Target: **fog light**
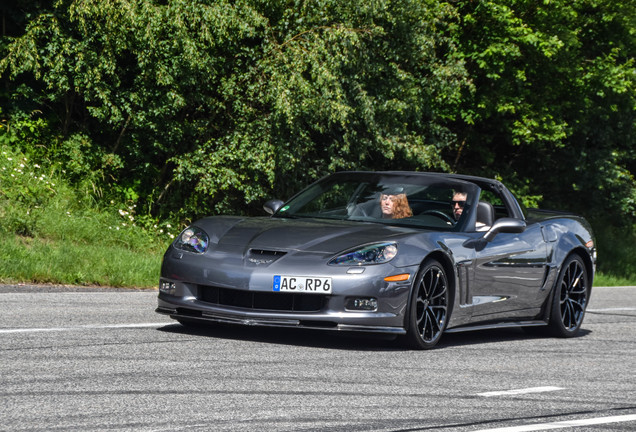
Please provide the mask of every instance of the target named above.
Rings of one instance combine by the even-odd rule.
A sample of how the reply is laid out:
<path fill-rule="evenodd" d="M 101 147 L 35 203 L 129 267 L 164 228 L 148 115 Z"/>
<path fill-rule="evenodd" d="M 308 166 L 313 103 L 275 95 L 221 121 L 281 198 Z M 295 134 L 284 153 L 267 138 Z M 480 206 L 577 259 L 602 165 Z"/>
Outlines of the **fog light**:
<path fill-rule="evenodd" d="M 358 298 L 354 299 L 350 299 L 347 303 L 347 309 L 352 310 L 374 311 L 377 310 L 378 304 L 377 299 L 373 298 Z"/>
<path fill-rule="evenodd" d="M 174 295 L 176 291 L 176 286 L 174 283 L 165 281 L 161 281 L 160 283 L 159 290 L 163 293 L 171 295 Z"/>

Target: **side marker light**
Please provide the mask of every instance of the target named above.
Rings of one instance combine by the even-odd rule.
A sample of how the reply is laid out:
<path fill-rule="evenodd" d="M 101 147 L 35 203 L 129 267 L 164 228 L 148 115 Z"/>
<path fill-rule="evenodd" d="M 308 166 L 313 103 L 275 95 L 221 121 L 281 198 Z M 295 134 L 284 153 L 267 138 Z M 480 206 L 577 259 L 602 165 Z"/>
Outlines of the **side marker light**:
<path fill-rule="evenodd" d="M 410 277 L 410 274 L 406 273 L 405 274 L 401 274 L 390 276 L 384 278 L 384 281 L 391 282 L 407 281 Z"/>

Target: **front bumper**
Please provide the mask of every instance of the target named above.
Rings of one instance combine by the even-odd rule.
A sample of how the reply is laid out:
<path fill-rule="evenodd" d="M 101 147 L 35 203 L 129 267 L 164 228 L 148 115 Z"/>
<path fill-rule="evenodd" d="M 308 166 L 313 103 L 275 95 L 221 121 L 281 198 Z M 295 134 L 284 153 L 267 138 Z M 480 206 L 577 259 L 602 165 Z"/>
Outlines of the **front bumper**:
<path fill-rule="evenodd" d="M 404 334 L 405 314 L 411 282 L 383 282 L 379 288 L 373 284 L 359 284 L 335 294 L 321 296 L 314 294 L 307 294 L 293 298 L 287 294 L 214 287 L 161 278 L 156 312 L 180 321 L 214 322 L 253 326 L 286 327 L 343 331 L 350 331 L 393 334 Z M 351 310 L 352 301 L 357 298 L 377 300 L 377 307 L 373 310 Z M 210 291 L 215 291 L 215 295 L 211 296 Z"/>

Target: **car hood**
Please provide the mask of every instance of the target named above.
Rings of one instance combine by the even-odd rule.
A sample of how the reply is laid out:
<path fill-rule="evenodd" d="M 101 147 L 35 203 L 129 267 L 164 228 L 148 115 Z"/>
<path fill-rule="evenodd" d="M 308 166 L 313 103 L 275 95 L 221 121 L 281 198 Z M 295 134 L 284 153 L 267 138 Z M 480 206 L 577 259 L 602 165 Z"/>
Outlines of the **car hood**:
<path fill-rule="evenodd" d="M 249 249 L 289 251 L 295 250 L 300 251 L 322 253 L 336 253 L 352 247 L 373 242 L 390 240 L 419 231 L 409 228 L 390 226 L 374 223 L 312 219 L 254 218 L 226 217 L 210 217 L 201 220 L 194 224 L 206 231 L 210 237 L 210 242 L 223 248 L 232 247 L 241 248 L 245 251 Z"/>

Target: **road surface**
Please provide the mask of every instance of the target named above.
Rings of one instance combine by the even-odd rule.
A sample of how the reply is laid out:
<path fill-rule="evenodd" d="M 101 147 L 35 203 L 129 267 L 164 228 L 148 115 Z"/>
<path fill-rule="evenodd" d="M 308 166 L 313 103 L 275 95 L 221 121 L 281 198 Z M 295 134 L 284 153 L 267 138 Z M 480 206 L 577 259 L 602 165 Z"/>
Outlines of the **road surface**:
<path fill-rule="evenodd" d="M 594 288 L 580 337 L 565 340 L 527 334 L 519 329 L 446 334 L 437 349 L 430 351 L 406 351 L 391 341 L 341 334 L 245 327 L 217 327 L 207 330 L 191 331 L 154 312 L 157 291 L 49 287 L 5 286 L 0 287 L 0 431 L 89 431 L 93 430 L 176 431 L 475 431 L 517 432 L 534 430 L 595 431 L 636 431 L 636 287 Z"/>

